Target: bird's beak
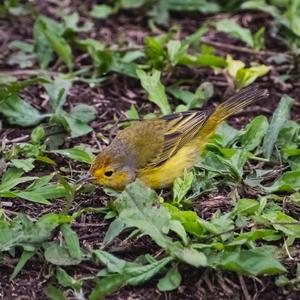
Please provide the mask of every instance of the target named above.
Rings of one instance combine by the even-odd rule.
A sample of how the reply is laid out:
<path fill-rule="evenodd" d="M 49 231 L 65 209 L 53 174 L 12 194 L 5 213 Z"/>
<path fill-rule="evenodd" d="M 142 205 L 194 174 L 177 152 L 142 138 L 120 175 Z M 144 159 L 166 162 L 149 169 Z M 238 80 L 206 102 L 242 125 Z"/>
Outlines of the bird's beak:
<path fill-rule="evenodd" d="M 77 184 L 82 183 L 90 182 L 96 179 L 95 178 L 95 177 L 92 176 L 88 173 L 87 173 L 83 175 L 77 180 L 76 184 L 77 182 Z"/>

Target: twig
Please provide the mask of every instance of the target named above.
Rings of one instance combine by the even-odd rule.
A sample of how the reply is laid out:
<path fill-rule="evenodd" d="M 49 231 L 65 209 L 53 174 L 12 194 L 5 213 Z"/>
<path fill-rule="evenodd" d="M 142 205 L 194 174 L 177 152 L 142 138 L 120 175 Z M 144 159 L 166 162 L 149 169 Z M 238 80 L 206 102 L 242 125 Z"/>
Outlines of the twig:
<path fill-rule="evenodd" d="M 29 135 L 25 135 L 11 140 L 7 140 L 7 138 L 5 142 L 6 145 L 11 144 L 12 144 L 25 141 L 26 140 L 29 138 Z"/>
<path fill-rule="evenodd" d="M 238 278 L 243 292 L 245 299 L 246 300 L 251 300 L 251 297 L 246 286 L 244 279 L 242 275 L 238 274 Z"/>
<path fill-rule="evenodd" d="M 254 50 L 244 47 L 237 46 L 223 43 L 215 41 L 210 40 L 205 38 L 200 39 L 205 43 L 213 46 L 219 48 L 221 48 L 234 51 L 246 53 L 255 55 L 264 56 L 273 56 L 281 54 L 276 52 L 270 51 L 258 51 Z"/>
<path fill-rule="evenodd" d="M 51 71 L 47 71 L 39 69 L 26 69 L 24 70 L 15 70 L 7 71 L 9 70 L 0 71 L 1 76 L 2 75 L 11 76 L 33 76 L 39 74 L 49 74 L 55 76 L 61 74 L 60 72 Z"/>

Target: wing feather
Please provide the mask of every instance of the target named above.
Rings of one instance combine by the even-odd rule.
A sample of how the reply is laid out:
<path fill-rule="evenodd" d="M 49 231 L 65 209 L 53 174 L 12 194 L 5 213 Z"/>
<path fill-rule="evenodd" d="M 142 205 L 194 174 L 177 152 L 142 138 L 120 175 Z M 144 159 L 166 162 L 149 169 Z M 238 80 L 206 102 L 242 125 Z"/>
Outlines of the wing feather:
<path fill-rule="evenodd" d="M 166 116 L 161 118 L 167 122 L 167 129 L 164 135 L 164 140 L 162 150 L 158 154 L 146 167 L 147 168 L 151 167 L 151 168 L 160 166 L 177 153 L 179 149 L 180 149 L 195 137 L 207 119 L 210 113 L 207 111 L 189 111 L 187 112 L 177 113 Z"/>

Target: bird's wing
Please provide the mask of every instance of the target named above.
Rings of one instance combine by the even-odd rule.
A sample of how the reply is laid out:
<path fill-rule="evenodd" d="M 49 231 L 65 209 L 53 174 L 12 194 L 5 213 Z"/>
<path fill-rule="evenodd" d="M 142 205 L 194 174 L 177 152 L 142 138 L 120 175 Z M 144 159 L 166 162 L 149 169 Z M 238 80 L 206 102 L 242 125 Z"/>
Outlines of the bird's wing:
<path fill-rule="evenodd" d="M 163 145 L 160 150 L 156 156 L 151 162 L 147 164 L 146 168 L 151 168 L 160 166 L 178 152 L 181 148 L 195 137 L 207 119 L 210 113 L 207 111 L 189 111 L 187 112 L 177 113 L 165 116 L 161 119 L 167 123 L 166 130 L 164 133 Z"/>

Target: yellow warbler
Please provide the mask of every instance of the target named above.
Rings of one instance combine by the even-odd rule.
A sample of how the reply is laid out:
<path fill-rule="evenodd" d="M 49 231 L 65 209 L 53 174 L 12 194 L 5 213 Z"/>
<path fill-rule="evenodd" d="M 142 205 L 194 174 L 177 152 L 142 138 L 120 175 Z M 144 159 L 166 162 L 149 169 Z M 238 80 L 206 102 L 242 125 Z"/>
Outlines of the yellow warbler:
<path fill-rule="evenodd" d="M 118 190 L 124 189 L 127 184 L 138 178 L 151 188 L 162 188 L 171 185 L 174 180 L 182 175 L 185 169 L 189 169 L 198 161 L 199 155 L 218 126 L 221 122 L 233 114 L 238 112 L 248 105 L 257 101 L 264 99 L 269 95 L 267 89 L 260 89 L 256 84 L 242 90 L 219 105 L 213 110 L 189 111 L 180 113 L 176 113 L 152 120 L 138 122 L 130 127 L 120 131 L 110 145 L 105 148 L 95 159 L 90 169 L 90 174 L 94 179 L 96 184 Z"/>

